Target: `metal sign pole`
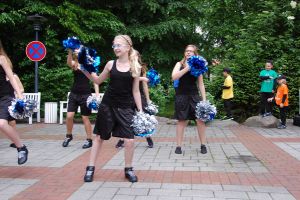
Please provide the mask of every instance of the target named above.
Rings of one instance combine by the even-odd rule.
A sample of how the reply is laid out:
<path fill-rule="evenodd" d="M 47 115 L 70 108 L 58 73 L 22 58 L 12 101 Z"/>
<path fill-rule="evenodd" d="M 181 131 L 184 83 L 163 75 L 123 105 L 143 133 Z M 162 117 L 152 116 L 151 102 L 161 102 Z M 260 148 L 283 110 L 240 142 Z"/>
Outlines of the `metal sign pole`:
<path fill-rule="evenodd" d="M 35 87 L 34 92 L 37 93 L 38 93 L 38 61 L 35 61 Z M 38 41 L 38 31 L 36 31 L 35 38 L 36 41 Z"/>

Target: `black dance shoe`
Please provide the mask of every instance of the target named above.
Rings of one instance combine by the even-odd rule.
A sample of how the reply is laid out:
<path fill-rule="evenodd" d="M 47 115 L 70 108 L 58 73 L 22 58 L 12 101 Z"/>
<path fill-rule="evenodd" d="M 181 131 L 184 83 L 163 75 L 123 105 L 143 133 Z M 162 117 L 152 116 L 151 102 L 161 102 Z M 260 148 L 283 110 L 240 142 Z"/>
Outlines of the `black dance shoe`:
<path fill-rule="evenodd" d="M 136 175 L 135 175 L 132 167 L 128 167 L 126 168 L 125 169 L 125 178 L 127 178 L 129 182 L 133 182 L 131 183 L 136 182 L 138 181 L 138 179 Z"/>
<path fill-rule="evenodd" d="M 28 151 L 25 145 L 22 146 L 24 147 L 18 148 L 17 147 L 18 155 L 18 164 L 21 165 L 25 163 L 26 163 L 26 162 L 28 158 Z"/>
<path fill-rule="evenodd" d="M 72 134 L 67 134 L 65 140 L 64 140 L 62 145 L 63 147 L 67 147 L 68 146 L 70 142 L 73 138 Z"/>
<path fill-rule="evenodd" d="M 86 168 L 86 172 L 84 178 L 84 182 L 92 182 L 93 180 L 93 179 L 95 168 L 94 166 L 87 166 Z"/>

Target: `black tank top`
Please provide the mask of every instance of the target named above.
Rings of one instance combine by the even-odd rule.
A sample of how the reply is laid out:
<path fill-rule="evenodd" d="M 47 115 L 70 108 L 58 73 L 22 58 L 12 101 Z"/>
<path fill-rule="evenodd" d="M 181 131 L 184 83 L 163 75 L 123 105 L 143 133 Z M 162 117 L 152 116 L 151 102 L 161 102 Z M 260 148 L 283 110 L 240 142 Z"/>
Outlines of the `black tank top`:
<path fill-rule="evenodd" d="M 188 72 L 182 76 L 179 80 L 179 84 L 177 88 L 175 88 L 176 94 L 179 95 L 193 95 L 198 94 L 197 79 L 197 77 L 195 77 Z M 180 69 L 181 71 L 183 68 L 183 66 L 181 66 Z"/>
<path fill-rule="evenodd" d="M 79 70 L 73 70 L 74 80 L 73 85 L 71 89 L 71 92 L 77 94 L 89 94 L 91 93 L 91 89 L 89 79 Z"/>
<path fill-rule="evenodd" d="M 14 90 L 9 80 L 6 80 L 6 74 L 2 66 L 0 64 L 0 97 L 5 96 L 14 96 Z"/>
<path fill-rule="evenodd" d="M 122 108 L 131 108 L 135 107 L 135 105 L 134 100 L 132 92 L 133 78 L 130 72 L 121 72 L 117 70 L 116 63 L 116 59 L 113 63 L 112 69 L 110 71 L 110 79 L 109 84 L 107 90 L 106 90 L 103 98 L 102 103 L 115 107 Z"/>

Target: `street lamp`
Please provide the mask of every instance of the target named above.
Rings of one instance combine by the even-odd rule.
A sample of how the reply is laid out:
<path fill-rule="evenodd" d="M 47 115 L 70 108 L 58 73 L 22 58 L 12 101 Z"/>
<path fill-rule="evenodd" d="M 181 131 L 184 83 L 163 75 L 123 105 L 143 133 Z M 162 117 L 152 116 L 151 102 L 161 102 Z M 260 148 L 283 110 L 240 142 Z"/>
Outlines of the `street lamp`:
<path fill-rule="evenodd" d="M 41 24 L 46 21 L 48 20 L 44 17 L 39 15 L 40 14 L 34 14 L 36 15 L 27 16 L 27 20 L 33 22 L 33 26 L 35 33 L 35 40 L 38 41 L 38 32 L 41 31 Z M 37 93 L 38 91 L 38 61 L 35 61 L 35 85 L 34 92 Z"/>

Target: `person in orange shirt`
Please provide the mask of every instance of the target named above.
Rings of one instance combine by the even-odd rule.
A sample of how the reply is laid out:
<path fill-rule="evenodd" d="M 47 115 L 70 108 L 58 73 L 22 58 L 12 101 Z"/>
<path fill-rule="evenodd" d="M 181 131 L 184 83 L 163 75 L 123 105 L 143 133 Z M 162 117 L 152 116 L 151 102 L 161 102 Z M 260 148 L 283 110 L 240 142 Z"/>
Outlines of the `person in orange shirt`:
<path fill-rule="evenodd" d="M 272 98 L 270 98 L 269 101 L 274 101 L 272 100 L 274 99 L 277 106 L 279 107 L 280 113 L 281 123 L 278 127 L 278 129 L 285 129 L 286 127 L 286 113 L 288 109 L 289 102 L 288 101 L 288 88 L 286 82 L 286 77 L 283 75 L 277 78 L 278 85 L 277 92 L 275 98 L 276 99 Z"/>

